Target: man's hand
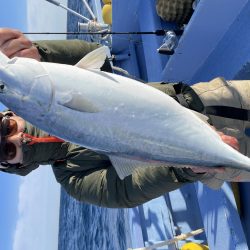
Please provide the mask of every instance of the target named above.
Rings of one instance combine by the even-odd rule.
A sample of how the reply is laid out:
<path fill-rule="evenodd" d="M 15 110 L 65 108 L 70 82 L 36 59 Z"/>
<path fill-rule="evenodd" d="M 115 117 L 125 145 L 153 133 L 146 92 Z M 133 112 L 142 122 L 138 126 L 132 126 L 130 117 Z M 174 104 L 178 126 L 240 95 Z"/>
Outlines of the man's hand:
<path fill-rule="evenodd" d="M 224 134 L 224 133 L 217 131 L 217 132 L 221 138 L 223 142 L 227 144 L 236 150 L 239 151 L 239 143 L 237 139 L 237 138 L 230 136 Z"/>
<path fill-rule="evenodd" d="M 223 133 L 218 131 L 214 128 L 212 129 L 215 129 L 218 134 L 223 142 L 227 144 L 236 150 L 239 151 L 239 144 L 238 140 L 234 137 L 226 135 Z M 189 168 L 191 168 L 193 172 L 198 173 L 223 173 L 225 172 L 225 168 L 223 166 L 221 167 L 216 168 L 200 167 L 193 166 Z"/>
<path fill-rule="evenodd" d="M 4 28 L 0 28 L 0 51 L 10 58 L 17 57 L 15 56 L 22 57 L 26 57 L 35 59 L 39 61 L 40 61 L 41 57 L 36 47 L 34 46 L 33 46 L 32 42 L 25 37 L 20 31 L 12 29 Z"/>

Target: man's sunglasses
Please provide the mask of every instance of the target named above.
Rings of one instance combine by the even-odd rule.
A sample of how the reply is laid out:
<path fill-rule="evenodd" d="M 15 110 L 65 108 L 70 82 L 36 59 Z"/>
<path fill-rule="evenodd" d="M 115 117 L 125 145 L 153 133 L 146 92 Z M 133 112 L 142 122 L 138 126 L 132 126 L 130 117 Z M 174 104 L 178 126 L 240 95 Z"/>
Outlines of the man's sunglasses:
<path fill-rule="evenodd" d="M 0 152 L 0 161 L 5 161 L 13 159 L 16 155 L 16 145 L 12 143 L 7 141 L 7 138 L 13 135 L 17 132 L 17 122 L 9 116 L 5 116 L 2 114 L 0 114 L 0 131 L 1 135 Z"/>

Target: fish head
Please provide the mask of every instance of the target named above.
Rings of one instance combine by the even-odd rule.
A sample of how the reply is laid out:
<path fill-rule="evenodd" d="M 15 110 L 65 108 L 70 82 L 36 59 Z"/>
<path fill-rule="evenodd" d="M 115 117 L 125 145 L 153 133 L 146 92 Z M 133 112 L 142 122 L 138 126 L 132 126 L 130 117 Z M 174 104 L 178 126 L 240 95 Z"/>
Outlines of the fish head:
<path fill-rule="evenodd" d="M 51 103 L 52 94 L 51 83 L 49 76 L 45 68 L 41 64 L 41 63 L 33 59 L 25 58 L 16 58 L 10 59 L 8 58 L 0 52 L 0 100 L 5 106 L 9 108 L 13 111 L 21 116 L 27 112 L 35 112 L 39 115 L 48 111 L 50 107 Z"/>

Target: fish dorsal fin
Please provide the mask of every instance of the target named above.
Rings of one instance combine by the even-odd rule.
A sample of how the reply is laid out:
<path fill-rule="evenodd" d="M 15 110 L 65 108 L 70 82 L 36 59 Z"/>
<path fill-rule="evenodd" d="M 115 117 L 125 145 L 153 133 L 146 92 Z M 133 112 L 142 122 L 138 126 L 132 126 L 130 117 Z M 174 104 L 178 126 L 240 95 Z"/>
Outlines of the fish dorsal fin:
<path fill-rule="evenodd" d="M 11 60 L 4 54 L 0 51 L 0 65 L 4 66 L 5 65 Z"/>
<path fill-rule="evenodd" d="M 149 167 L 159 165 L 160 167 L 160 163 L 155 163 L 145 162 L 137 160 L 114 156 L 112 155 L 113 156 L 109 156 L 110 160 L 118 175 L 120 179 L 124 179 L 127 176 L 131 175 L 136 169 L 141 168 Z"/>
<path fill-rule="evenodd" d="M 80 68 L 87 69 L 91 69 L 100 70 L 100 69 L 103 65 L 107 56 L 106 50 L 107 52 L 107 46 L 103 46 L 99 48 L 98 48 L 93 51 L 89 53 L 78 62 L 75 66 Z"/>
<path fill-rule="evenodd" d="M 82 112 L 93 113 L 99 112 L 99 109 L 90 101 L 84 97 L 81 93 L 73 92 L 72 93 L 68 93 L 62 96 L 58 102 L 58 104 L 73 110 L 76 111 Z"/>

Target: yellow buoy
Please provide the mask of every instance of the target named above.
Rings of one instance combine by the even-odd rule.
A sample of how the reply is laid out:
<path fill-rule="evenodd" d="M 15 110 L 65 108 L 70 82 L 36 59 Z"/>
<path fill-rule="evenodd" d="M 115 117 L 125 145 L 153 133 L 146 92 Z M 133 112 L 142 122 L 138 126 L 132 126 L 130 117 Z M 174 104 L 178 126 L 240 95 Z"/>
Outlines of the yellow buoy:
<path fill-rule="evenodd" d="M 112 23 L 112 5 L 110 4 L 105 4 L 102 9 L 102 15 L 104 23 L 111 25 Z"/>
<path fill-rule="evenodd" d="M 102 0 L 103 4 L 111 4 L 112 2 L 112 0 Z"/>
<path fill-rule="evenodd" d="M 208 246 L 196 243 L 191 242 L 184 244 L 181 248 L 181 250 L 209 250 Z"/>

